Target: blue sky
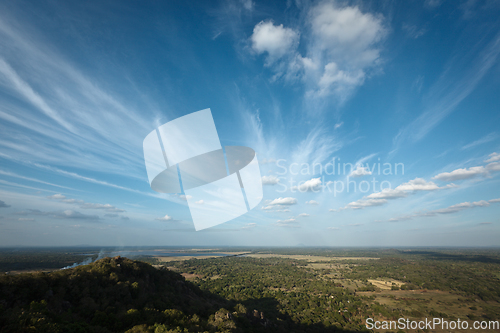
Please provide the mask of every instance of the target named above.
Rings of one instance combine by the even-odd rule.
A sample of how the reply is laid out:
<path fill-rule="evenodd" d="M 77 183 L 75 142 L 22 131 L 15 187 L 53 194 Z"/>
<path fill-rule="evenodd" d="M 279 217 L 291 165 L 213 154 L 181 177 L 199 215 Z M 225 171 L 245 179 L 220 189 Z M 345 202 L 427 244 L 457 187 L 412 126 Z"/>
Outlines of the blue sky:
<path fill-rule="evenodd" d="M 279 246 L 500 246 L 500 111 L 500 5 L 494 1 L 279 1 L 271 3 L 247 0 L 211 2 L 75 2 L 0 2 L 0 246 L 96 245 L 123 246 L 139 245 L 192 246 L 240 245 Z M 263 202 L 249 213 L 214 228 L 196 232 L 183 194 L 158 194 L 149 188 L 141 143 L 149 132 L 169 121 L 207 107 L 211 109 L 222 145 L 250 146 L 257 152 L 264 190 Z"/>

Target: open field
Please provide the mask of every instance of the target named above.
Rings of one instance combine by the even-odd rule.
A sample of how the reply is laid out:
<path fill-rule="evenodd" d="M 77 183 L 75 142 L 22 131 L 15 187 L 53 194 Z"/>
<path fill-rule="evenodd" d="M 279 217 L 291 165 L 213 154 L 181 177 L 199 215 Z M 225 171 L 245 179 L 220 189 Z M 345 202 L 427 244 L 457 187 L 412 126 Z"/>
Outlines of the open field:
<path fill-rule="evenodd" d="M 392 285 L 397 285 L 395 286 L 400 287 L 405 283 L 397 280 L 386 278 L 388 279 L 382 279 L 378 280 L 372 279 L 368 279 L 368 282 L 372 283 L 374 286 L 383 290 L 390 290 L 392 287 Z"/>
<path fill-rule="evenodd" d="M 400 318 L 415 320 L 438 318 L 466 321 L 472 325 L 473 321 L 500 321 L 500 250 L 439 249 L 413 250 L 363 250 L 306 249 L 302 254 L 295 249 L 282 249 L 259 251 L 205 249 L 197 251 L 173 249 L 148 249 L 144 251 L 122 251 L 133 255 L 150 253 L 159 255 L 143 255 L 138 259 L 154 265 L 157 270 L 177 275 L 186 283 L 217 297 L 220 302 L 226 302 L 226 309 L 233 312 L 258 310 L 264 312 L 268 321 L 295 327 L 296 331 L 331 332 L 341 329 L 351 332 L 362 331 L 367 318 L 378 320 L 396 320 Z M 55 267 L 67 266 L 71 259 L 78 258 L 78 262 L 90 255 L 97 257 L 98 250 L 89 251 L 83 255 L 81 251 L 49 252 L 47 256 L 40 254 L 8 252 L 0 260 L 6 267 L 21 268 L 13 271 L 17 273 L 29 271 L 50 270 L 59 271 L 39 276 L 46 276 L 63 274 Z M 465 332 L 489 332 L 484 330 L 469 329 Z M 428 332 L 450 332 L 444 329 Z"/>
<path fill-rule="evenodd" d="M 304 260 L 310 262 L 326 262 L 335 261 L 356 260 L 375 260 L 380 258 L 364 257 L 329 257 L 325 256 L 307 255 L 296 255 L 274 254 L 264 254 L 254 253 L 246 255 L 249 257 L 256 258 L 282 258 L 289 259 Z"/>

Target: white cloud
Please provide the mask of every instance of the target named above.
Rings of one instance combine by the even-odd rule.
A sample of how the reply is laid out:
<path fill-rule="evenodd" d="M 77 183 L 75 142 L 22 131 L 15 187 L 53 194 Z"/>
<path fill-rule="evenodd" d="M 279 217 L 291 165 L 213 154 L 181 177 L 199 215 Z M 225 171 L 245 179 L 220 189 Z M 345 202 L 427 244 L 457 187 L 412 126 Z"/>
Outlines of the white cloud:
<path fill-rule="evenodd" d="M 393 199 L 405 197 L 408 195 L 405 191 L 397 189 L 391 189 L 387 188 L 389 189 L 384 189 L 380 192 L 376 192 L 371 194 L 367 196 L 367 198 L 376 199 Z"/>
<path fill-rule="evenodd" d="M 61 194 L 55 194 L 47 197 L 50 199 L 57 199 L 57 200 L 61 199 L 65 199 L 67 197 Z"/>
<path fill-rule="evenodd" d="M 179 198 L 182 200 L 187 201 L 187 200 L 192 198 L 192 196 L 190 195 L 179 195 Z"/>
<path fill-rule="evenodd" d="M 266 21 L 268 22 L 260 21 L 254 28 L 252 36 L 250 37 L 252 44 L 252 49 L 259 54 L 268 53 L 267 62 L 268 65 L 292 51 L 298 46 L 299 34 L 292 29 L 283 27 L 283 24 L 279 25 L 274 25 L 272 21 Z"/>
<path fill-rule="evenodd" d="M 49 196 L 46 198 L 58 200 L 65 203 L 70 204 L 75 204 L 79 205 L 80 208 L 85 209 L 93 209 L 104 210 L 108 212 L 113 212 L 118 213 L 125 212 L 125 210 L 121 209 L 109 204 L 89 203 L 84 201 L 84 200 L 68 198 L 65 196 L 61 194 L 54 194 L 56 195 Z"/>
<path fill-rule="evenodd" d="M 263 158 L 265 159 L 259 160 L 259 164 L 267 164 L 276 163 L 276 160 L 271 158 L 269 159 Z"/>
<path fill-rule="evenodd" d="M 173 218 L 171 216 L 167 215 L 164 216 L 159 218 L 155 218 L 155 220 L 162 221 L 173 221 Z"/>
<path fill-rule="evenodd" d="M 340 228 L 336 227 L 329 227 L 326 229 L 333 230 L 340 230 Z"/>
<path fill-rule="evenodd" d="M 334 126 L 334 130 L 335 130 L 341 127 L 344 123 L 342 122 L 338 123 L 337 122 Z"/>
<path fill-rule="evenodd" d="M 414 179 L 409 181 L 409 182 L 401 184 L 402 185 L 397 186 L 395 190 L 406 191 L 430 191 L 442 189 L 433 182 L 431 181 L 427 181 L 421 178 L 416 178 Z"/>
<path fill-rule="evenodd" d="M 109 204 L 88 203 L 83 203 L 83 204 L 79 206 L 83 209 L 102 209 L 107 211 L 108 212 L 125 212 L 125 210 L 117 208 Z"/>
<path fill-rule="evenodd" d="M 52 213 L 53 218 L 54 217 L 65 219 L 78 219 L 93 220 L 97 220 L 100 218 L 96 215 L 89 215 L 83 214 L 77 211 L 71 210 L 66 210 L 62 212 L 61 212 Z"/>
<path fill-rule="evenodd" d="M 464 150 L 472 148 L 482 144 L 490 142 L 496 139 L 499 136 L 495 133 L 491 133 L 473 142 L 463 146 L 461 149 Z"/>
<path fill-rule="evenodd" d="M 402 29 L 405 30 L 407 36 L 410 38 L 416 39 L 422 36 L 427 32 L 427 28 L 426 27 L 422 27 L 420 28 L 415 25 L 404 23 L 403 22 Z"/>
<path fill-rule="evenodd" d="M 253 8 L 254 4 L 252 0 L 240 0 L 241 3 L 246 10 L 251 11 Z"/>
<path fill-rule="evenodd" d="M 362 13 L 357 6 L 349 6 L 341 7 L 331 2 L 324 2 L 312 8 L 308 16 L 311 29 L 313 42 L 308 52 L 313 60 L 323 59 L 322 71 L 317 82 L 317 87 L 313 95 L 322 96 L 334 94 L 345 99 L 353 88 L 362 84 L 366 75 L 366 70 L 375 65 L 379 57 L 380 52 L 377 45 L 385 36 L 387 32 L 383 25 L 383 16 L 376 16 L 369 13 Z"/>
<path fill-rule="evenodd" d="M 241 227 L 241 229 L 249 229 L 254 228 L 258 225 L 255 223 L 249 223 Z"/>
<path fill-rule="evenodd" d="M 274 25 L 272 21 L 260 22 L 255 26 L 251 39 L 252 50 L 259 54 L 268 53 L 266 65 L 271 66 L 275 73 L 273 80 L 281 78 L 290 81 L 301 81 L 307 85 L 306 96 L 315 97 L 334 95 L 342 102 L 349 96 L 353 89 L 363 83 L 370 68 L 377 66 L 380 53 L 378 44 L 383 40 L 387 33 L 382 16 L 363 12 L 356 6 L 341 6 L 331 2 L 322 2 L 310 9 L 306 17 L 306 25 L 299 28 L 307 35 L 304 39 L 308 41 L 304 46 L 304 55 L 299 54 L 298 47 L 300 40 L 298 30 L 287 28 L 282 25 Z"/>
<path fill-rule="evenodd" d="M 200 201 L 196 201 L 195 204 L 204 204 L 204 200 L 198 200 Z"/>
<path fill-rule="evenodd" d="M 316 201 L 314 200 L 311 200 L 304 202 L 309 205 L 318 205 L 320 204 Z"/>
<path fill-rule="evenodd" d="M 18 218 L 18 221 L 35 221 L 35 219 L 33 218 Z"/>
<path fill-rule="evenodd" d="M 497 153 L 495 152 L 489 155 L 489 159 L 488 159 L 483 162 L 488 163 L 493 162 L 500 161 L 500 153 Z"/>
<path fill-rule="evenodd" d="M 382 190 L 383 191 L 373 193 L 358 200 L 350 203 L 344 207 L 337 210 L 330 209 L 331 212 L 334 212 L 346 209 L 362 209 L 367 207 L 383 205 L 390 200 L 407 197 L 411 193 L 418 191 L 431 191 L 452 188 L 457 186 L 453 184 L 450 184 L 443 187 L 439 187 L 433 182 L 425 180 L 421 178 L 416 178 L 406 183 L 401 184 L 394 189 L 387 188 Z"/>
<path fill-rule="evenodd" d="M 486 169 L 491 172 L 495 172 L 500 171 L 500 162 L 493 162 L 486 165 Z"/>
<path fill-rule="evenodd" d="M 356 164 L 356 169 L 352 171 L 349 175 L 349 177 L 354 178 L 363 176 L 370 175 L 372 174 L 368 167 L 363 167 L 362 165 L 358 164 L 357 166 Z"/>
<path fill-rule="evenodd" d="M 306 213 L 302 213 L 297 216 L 302 217 L 308 217 L 311 215 Z"/>
<path fill-rule="evenodd" d="M 457 169 L 451 172 L 447 172 L 441 173 L 432 178 L 443 181 L 451 181 L 469 179 L 475 177 L 479 175 L 486 175 L 487 171 L 484 166 L 479 166 L 475 167 Z"/>
<path fill-rule="evenodd" d="M 281 198 L 281 197 L 271 201 L 269 204 L 270 206 L 277 205 L 293 205 L 297 204 L 297 199 L 295 198 L 289 197 Z"/>
<path fill-rule="evenodd" d="M 369 199 L 361 199 L 350 203 L 344 208 L 357 209 L 362 209 L 368 207 L 375 206 L 379 206 L 384 204 L 387 203 L 387 199 L 381 199 L 371 198 Z"/>
<path fill-rule="evenodd" d="M 322 187 L 322 183 L 321 178 L 317 177 L 319 178 L 314 178 L 310 180 L 308 180 L 304 182 L 299 182 L 299 186 L 292 186 L 290 190 L 294 191 L 298 190 L 300 192 L 318 192 L 320 191 Z"/>
<path fill-rule="evenodd" d="M 488 207 L 492 203 L 496 203 L 500 202 L 500 199 L 493 199 L 488 201 L 482 200 L 475 202 L 464 202 L 457 204 L 444 208 L 429 211 L 419 212 L 411 215 L 401 216 L 396 218 L 392 218 L 387 221 L 391 222 L 395 222 L 407 220 L 420 217 L 432 217 L 438 215 L 453 214 L 465 210 L 478 207 Z"/>
<path fill-rule="evenodd" d="M 353 71 L 345 71 L 339 68 L 338 64 L 334 62 L 331 62 L 325 65 L 323 74 L 318 82 L 318 89 L 315 94 L 322 97 L 334 93 L 338 95 L 347 95 L 353 87 L 360 85 L 364 82 L 365 73 L 361 70 Z"/>
<path fill-rule="evenodd" d="M 278 220 L 276 223 L 277 226 L 283 227 L 298 228 L 298 222 L 293 218 L 289 218 L 291 219 L 282 220 Z"/>
<path fill-rule="evenodd" d="M 262 179 L 262 184 L 265 185 L 275 185 L 279 183 L 279 178 L 273 175 L 269 176 L 263 176 Z"/>

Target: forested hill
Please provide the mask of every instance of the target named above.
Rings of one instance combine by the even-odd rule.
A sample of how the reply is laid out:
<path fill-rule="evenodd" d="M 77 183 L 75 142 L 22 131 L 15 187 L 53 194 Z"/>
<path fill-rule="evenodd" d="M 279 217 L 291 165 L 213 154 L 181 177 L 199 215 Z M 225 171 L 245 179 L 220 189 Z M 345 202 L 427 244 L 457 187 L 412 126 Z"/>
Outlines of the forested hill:
<path fill-rule="evenodd" d="M 91 264 L 54 272 L 0 276 L 0 332 L 111 332 L 115 331 L 122 332 L 132 328 L 135 332 L 152 331 L 146 327 L 155 325 L 159 332 L 166 332 L 177 327 L 187 328 L 191 331 L 211 330 L 218 327 L 222 330 L 227 320 L 227 326 L 234 326 L 229 315 L 223 321 L 213 315 L 217 310 L 226 305 L 226 301 L 204 292 L 178 274 L 164 269 L 159 270 L 146 263 L 119 257 L 101 259 Z"/>
<path fill-rule="evenodd" d="M 120 257 L 99 259 L 91 264 L 54 272 L 12 275 L 0 275 L 0 332 L 97 332 L 101 333 L 112 332 L 186 333 L 191 332 L 271 332 L 275 333 L 296 332 L 338 332 L 342 330 L 338 327 L 326 327 L 320 324 L 300 324 L 284 314 L 279 318 L 268 319 L 259 307 L 253 308 L 252 301 L 239 303 L 233 300 L 226 299 L 202 290 L 179 274 L 163 268 L 157 269 L 146 263 Z M 259 304 L 267 304 L 270 300 L 259 296 Z"/>

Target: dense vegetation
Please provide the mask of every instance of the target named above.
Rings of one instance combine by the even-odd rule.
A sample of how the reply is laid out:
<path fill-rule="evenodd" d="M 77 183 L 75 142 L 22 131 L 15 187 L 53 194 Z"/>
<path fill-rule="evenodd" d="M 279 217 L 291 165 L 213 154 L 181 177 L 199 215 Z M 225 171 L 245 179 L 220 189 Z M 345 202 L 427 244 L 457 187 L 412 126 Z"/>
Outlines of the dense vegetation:
<path fill-rule="evenodd" d="M 442 317 L 452 320 L 500 320 L 500 254 L 494 250 L 409 250 L 353 249 L 259 249 L 249 256 L 180 260 L 163 262 L 151 257 L 136 261 L 118 257 L 101 259 L 91 264 L 70 269 L 28 274 L 0 274 L 0 332 L 270 332 L 327 332 L 366 331 L 364 324 L 367 317 L 380 320 L 406 318 Z M 16 256 L 23 258 L 20 262 L 24 265 L 42 258 L 45 253 L 4 252 L 0 256 L 0 264 L 12 265 Z M 81 253 L 58 251 L 42 259 L 43 268 L 60 261 L 60 267 L 66 266 L 71 256 L 82 259 Z M 94 249 L 89 254 L 96 258 L 98 252 Z"/>
<path fill-rule="evenodd" d="M 279 321 L 269 320 L 262 311 L 249 306 L 262 303 L 244 302 L 236 303 L 202 290 L 184 279 L 180 274 L 164 269 L 157 269 L 146 263 L 118 257 L 101 259 L 89 265 L 47 273 L 8 275 L 0 276 L 0 332 L 166 332 L 265 332 L 271 329 L 276 332 L 311 331 L 324 332 L 328 330 L 321 326 L 303 326 L 289 318 L 283 318 Z M 263 299 L 260 294 L 254 296 Z"/>

